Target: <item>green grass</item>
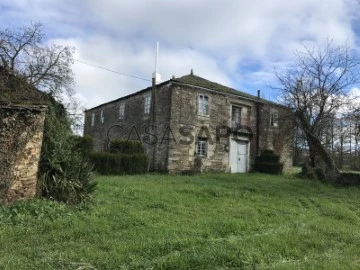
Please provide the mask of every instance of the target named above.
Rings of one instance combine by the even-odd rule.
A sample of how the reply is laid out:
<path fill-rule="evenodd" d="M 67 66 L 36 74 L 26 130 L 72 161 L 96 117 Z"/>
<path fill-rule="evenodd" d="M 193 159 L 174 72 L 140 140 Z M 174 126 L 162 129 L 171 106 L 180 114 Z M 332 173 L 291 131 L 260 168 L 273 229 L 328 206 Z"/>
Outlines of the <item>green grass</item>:
<path fill-rule="evenodd" d="M 260 174 L 206 174 L 194 176 L 146 175 L 142 176 L 99 177 L 95 203 L 89 208 L 77 209 L 56 203 L 39 200 L 0 207 L 0 269 L 213 269 L 360 269 L 360 188 L 337 188 L 316 182 L 301 180 L 289 176 L 271 176 Z"/>

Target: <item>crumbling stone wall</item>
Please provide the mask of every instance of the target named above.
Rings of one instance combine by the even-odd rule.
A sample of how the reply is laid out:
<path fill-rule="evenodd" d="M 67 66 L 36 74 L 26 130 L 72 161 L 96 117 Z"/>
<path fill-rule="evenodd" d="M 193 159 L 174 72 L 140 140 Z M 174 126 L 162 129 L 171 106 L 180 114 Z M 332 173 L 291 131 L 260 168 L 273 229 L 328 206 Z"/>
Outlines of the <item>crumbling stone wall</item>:
<path fill-rule="evenodd" d="M 0 203 L 6 203 L 15 201 L 20 199 L 31 198 L 36 195 L 37 187 L 37 182 L 38 168 L 41 150 L 46 107 L 42 106 L 0 106 Z"/>

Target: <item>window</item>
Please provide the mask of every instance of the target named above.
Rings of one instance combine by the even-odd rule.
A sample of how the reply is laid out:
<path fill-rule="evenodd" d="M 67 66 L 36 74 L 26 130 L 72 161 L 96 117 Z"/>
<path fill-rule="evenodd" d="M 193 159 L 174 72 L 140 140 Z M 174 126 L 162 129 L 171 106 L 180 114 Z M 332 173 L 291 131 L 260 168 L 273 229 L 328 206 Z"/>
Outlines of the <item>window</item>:
<path fill-rule="evenodd" d="M 91 126 L 93 127 L 95 123 L 95 113 L 92 113 L 91 116 Z"/>
<path fill-rule="evenodd" d="M 119 106 L 119 119 L 123 119 L 124 118 L 125 108 L 125 103 L 123 102 L 121 102 Z"/>
<path fill-rule="evenodd" d="M 233 106 L 232 107 L 232 115 L 231 113 L 232 120 L 231 118 L 232 122 L 232 127 L 235 128 L 241 125 L 242 124 L 241 121 L 241 112 L 242 108 L 241 107 Z"/>
<path fill-rule="evenodd" d="M 150 113 L 151 101 L 151 96 L 146 96 L 144 102 L 144 114 L 148 114 Z"/>
<path fill-rule="evenodd" d="M 103 110 L 101 110 L 100 119 L 100 120 L 103 125 L 104 121 L 104 114 Z"/>
<path fill-rule="evenodd" d="M 205 115 L 209 115 L 209 109 L 208 100 L 208 96 L 203 95 L 199 95 L 198 98 L 198 114 Z"/>
<path fill-rule="evenodd" d="M 270 114 L 270 126 L 273 127 L 278 127 L 278 112 L 276 111 L 271 111 Z"/>
<path fill-rule="evenodd" d="M 196 152 L 198 156 L 205 157 L 207 156 L 207 138 L 205 138 L 199 137 L 197 141 L 197 143 Z"/>

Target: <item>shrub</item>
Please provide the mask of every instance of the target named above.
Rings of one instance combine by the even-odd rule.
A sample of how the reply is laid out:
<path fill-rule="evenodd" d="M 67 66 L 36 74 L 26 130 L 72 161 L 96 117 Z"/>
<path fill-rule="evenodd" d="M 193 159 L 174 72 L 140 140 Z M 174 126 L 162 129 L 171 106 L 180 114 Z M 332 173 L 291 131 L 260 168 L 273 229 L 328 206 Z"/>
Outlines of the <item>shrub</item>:
<path fill-rule="evenodd" d="M 62 202 L 74 204 L 87 202 L 92 197 L 91 195 L 95 189 L 97 183 L 93 180 L 92 173 L 92 166 L 89 162 L 83 150 L 79 145 L 79 141 L 75 140 L 70 128 L 70 124 L 63 109 L 60 104 L 52 104 L 49 108 L 45 121 L 43 145 L 41 154 L 40 167 L 40 186 L 41 192 L 44 197 L 57 200 Z"/>
<path fill-rule="evenodd" d="M 90 159 L 94 165 L 96 172 L 103 174 L 119 175 L 124 174 L 139 174 L 147 172 L 148 164 L 148 158 L 145 153 L 135 154 L 125 154 L 102 152 L 95 152 L 90 154 Z"/>
<path fill-rule="evenodd" d="M 130 154 L 140 154 L 144 153 L 144 149 L 142 144 L 140 141 L 136 140 L 125 140 L 117 139 L 110 142 L 110 151 L 111 153 Z"/>
<path fill-rule="evenodd" d="M 89 156 L 89 154 L 93 151 L 94 145 L 93 138 L 87 135 L 83 137 L 74 135 L 74 136 L 71 137 L 72 143 L 74 147 L 73 150 L 75 151 L 79 151 L 85 156 Z"/>
<path fill-rule="evenodd" d="M 254 166 L 256 171 L 265 173 L 274 174 L 281 174 L 283 169 L 283 164 L 279 162 L 280 158 L 279 156 L 274 154 L 275 153 L 271 150 L 266 150 L 262 153 L 263 154 L 255 159 L 255 164 Z"/>
<path fill-rule="evenodd" d="M 313 168 L 307 165 L 303 165 L 302 167 L 301 176 L 307 179 L 324 181 L 326 177 L 323 169 L 319 167 Z"/>

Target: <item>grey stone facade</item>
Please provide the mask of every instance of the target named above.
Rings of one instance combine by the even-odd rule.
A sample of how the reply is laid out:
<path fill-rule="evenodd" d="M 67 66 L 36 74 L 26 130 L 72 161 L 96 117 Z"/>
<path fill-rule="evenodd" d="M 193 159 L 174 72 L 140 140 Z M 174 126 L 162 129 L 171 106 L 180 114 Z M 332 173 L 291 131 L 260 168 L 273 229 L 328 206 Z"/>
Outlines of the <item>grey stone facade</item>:
<path fill-rule="evenodd" d="M 96 151 L 107 150 L 110 141 L 115 138 L 132 139 L 138 139 L 142 141 L 150 159 L 149 170 L 172 172 L 193 171 L 213 171 L 236 172 L 250 171 L 256 156 L 266 149 L 271 149 L 279 154 L 286 170 L 292 167 L 292 115 L 289 109 L 279 105 L 221 85 L 191 74 L 178 78 L 169 80 L 155 86 L 147 88 L 134 94 L 103 104 L 86 111 L 84 134 L 93 137 Z"/>

